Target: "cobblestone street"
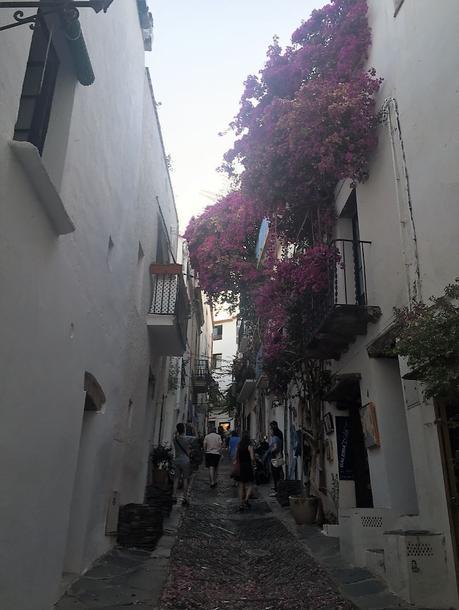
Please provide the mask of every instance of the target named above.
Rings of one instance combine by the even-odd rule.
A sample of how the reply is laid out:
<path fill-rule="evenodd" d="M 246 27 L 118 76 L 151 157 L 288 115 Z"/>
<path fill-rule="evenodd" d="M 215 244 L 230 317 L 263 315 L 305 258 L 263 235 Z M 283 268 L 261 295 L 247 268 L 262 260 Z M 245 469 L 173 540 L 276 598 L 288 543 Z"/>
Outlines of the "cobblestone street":
<path fill-rule="evenodd" d="M 266 501 L 262 499 L 253 500 L 249 511 L 238 513 L 237 489 L 233 487 L 228 475 L 229 468 L 226 464 L 222 467 L 217 489 L 209 489 L 206 470 L 201 468 L 194 480 L 191 506 L 186 511 L 171 558 L 171 570 L 168 582 L 163 592 L 160 608 L 164 610 L 201 609 L 215 610 L 219 609 L 284 610 L 323 608 L 341 610 L 353 608 L 352 604 L 341 597 L 325 572 L 307 552 L 302 545 L 274 515 Z"/>
<path fill-rule="evenodd" d="M 77 579 L 56 605 L 54 610 L 113 610 L 132 606 L 149 610 L 311 610 L 316 608 L 331 610 L 402 610 L 408 606 L 387 590 L 384 584 L 366 570 L 349 566 L 340 555 L 337 540 L 323 535 L 315 526 L 295 526 L 288 508 L 281 508 L 275 499 L 268 497 L 270 486 L 258 487 L 259 498 L 252 500 L 250 510 L 240 513 L 238 509 L 237 489 L 229 478 L 229 464 L 224 462 L 220 470 L 219 483 L 215 489 L 209 489 L 206 470 L 203 466 L 194 476 L 190 507 L 184 508 L 178 504 L 165 524 L 164 534 L 153 552 L 130 548 L 117 547 L 98 560 L 90 570 Z"/>

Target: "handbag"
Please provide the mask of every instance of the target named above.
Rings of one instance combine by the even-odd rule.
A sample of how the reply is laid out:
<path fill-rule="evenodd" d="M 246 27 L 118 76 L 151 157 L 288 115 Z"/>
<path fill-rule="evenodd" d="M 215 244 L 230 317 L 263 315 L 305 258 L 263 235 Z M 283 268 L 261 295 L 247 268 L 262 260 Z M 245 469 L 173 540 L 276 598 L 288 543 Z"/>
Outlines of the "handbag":
<path fill-rule="evenodd" d="M 240 478 L 240 463 L 239 458 L 237 455 L 236 460 L 233 464 L 232 470 L 230 476 L 230 478 L 237 480 Z"/>
<path fill-rule="evenodd" d="M 285 459 L 281 456 L 279 456 L 271 459 L 271 463 L 274 468 L 277 468 L 282 467 L 285 463 Z"/>

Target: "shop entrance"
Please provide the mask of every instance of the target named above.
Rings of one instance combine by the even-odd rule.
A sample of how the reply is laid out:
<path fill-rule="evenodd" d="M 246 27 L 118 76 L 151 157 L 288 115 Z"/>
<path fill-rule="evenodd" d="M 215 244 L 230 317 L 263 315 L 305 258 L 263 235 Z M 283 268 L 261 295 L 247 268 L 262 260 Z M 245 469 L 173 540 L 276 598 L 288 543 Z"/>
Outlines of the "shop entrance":
<path fill-rule="evenodd" d="M 458 571 L 459 561 L 459 399 L 454 400 L 439 400 L 435 401 L 436 416 L 439 423 L 438 427 L 444 475 L 447 500 L 448 502 L 452 536 L 455 554 L 456 572 Z"/>
<path fill-rule="evenodd" d="M 337 408 L 341 410 L 347 410 L 349 415 L 345 417 L 336 417 L 339 467 L 339 476 L 341 480 L 353 480 L 355 485 L 356 508 L 373 508 L 373 500 L 367 450 L 365 444 L 360 412 L 361 405 L 359 377 L 353 376 L 348 376 L 331 392 L 329 400 L 335 398 Z"/>
<path fill-rule="evenodd" d="M 367 451 L 365 444 L 360 414 L 360 403 L 356 403 L 355 406 L 349 409 L 350 419 L 350 440 L 351 460 L 354 477 L 356 501 L 356 506 L 362 508 L 369 508 L 373 507 L 373 501 L 370 475 Z"/>

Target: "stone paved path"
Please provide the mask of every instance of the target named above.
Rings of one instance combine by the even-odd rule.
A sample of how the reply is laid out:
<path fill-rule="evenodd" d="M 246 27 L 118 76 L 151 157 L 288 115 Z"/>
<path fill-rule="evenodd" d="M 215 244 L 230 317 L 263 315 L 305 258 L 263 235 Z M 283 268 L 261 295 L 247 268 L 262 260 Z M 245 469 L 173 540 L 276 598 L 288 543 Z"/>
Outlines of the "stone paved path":
<path fill-rule="evenodd" d="M 273 514 L 267 502 L 262 499 L 252 501 L 250 511 L 239 513 L 236 494 L 228 475 L 229 466 L 224 464 L 217 489 L 211 490 L 207 483 L 205 470 L 201 469 L 194 479 L 192 503 L 185 513 L 171 557 L 169 580 L 163 592 L 160 610 L 189 610 L 193 609 L 210 610 L 297 610 L 322 609 L 347 610 L 355 607 L 352 603 L 343 599 L 326 573 L 306 551 L 299 541 Z"/>
<path fill-rule="evenodd" d="M 151 553 L 134 549 L 115 548 L 97 561 L 89 571 L 78 579 L 56 605 L 54 610 L 118 610 L 131 607 L 141 610 L 309 610 L 317 608 L 331 610 L 408 610 L 407 605 L 387 590 L 384 584 L 366 570 L 349 566 L 340 555 L 337 539 L 325 537 L 316 526 L 295 526 L 288 509 L 281 508 L 275 500 L 267 496 L 267 486 L 260 487 L 261 498 L 253 501 L 250 512 L 238 513 L 237 491 L 229 478 L 229 464 L 223 464 L 218 488 L 209 490 L 204 467 L 195 475 L 191 505 L 187 510 L 177 505 L 165 524 L 165 532 L 156 549 Z"/>

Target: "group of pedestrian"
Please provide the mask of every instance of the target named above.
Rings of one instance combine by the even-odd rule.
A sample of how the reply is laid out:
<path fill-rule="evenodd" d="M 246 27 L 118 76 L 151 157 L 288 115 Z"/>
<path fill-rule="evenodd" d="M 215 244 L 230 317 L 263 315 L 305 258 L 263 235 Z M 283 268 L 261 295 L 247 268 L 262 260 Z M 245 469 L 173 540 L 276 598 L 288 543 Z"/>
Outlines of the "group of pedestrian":
<path fill-rule="evenodd" d="M 250 508 L 250 499 L 255 478 L 255 470 L 257 465 L 254 450 L 249 437 L 248 433 L 244 433 L 240 439 L 237 432 L 233 432 L 229 445 L 229 455 L 233 462 L 234 467 L 232 475 L 235 480 L 239 482 L 239 495 L 240 503 L 239 510 L 244 510 Z M 278 483 L 284 477 L 283 468 L 284 461 L 283 452 L 283 434 L 275 420 L 270 423 L 271 437 L 271 441 L 263 457 L 264 462 L 269 461 L 271 466 L 271 470 L 274 486 L 272 496 L 276 495 L 277 491 Z"/>
<path fill-rule="evenodd" d="M 255 478 L 256 458 L 248 433 L 243 433 L 241 438 L 235 429 L 229 437 L 227 445 L 228 455 L 233 464 L 232 477 L 239 483 L 239 510 L 247 510 L 250 506 L 250 499 Z M 173 441 L 175 456 L 174 464 L 175 472 L 173 491 L 173 502 L 176 502 L 177 493 L 179 482 L 183 479 L 183 505 L 188 505 L 189 484 L 192 473 L 192 463 L 191 459 L 193 448 L 198 440 L 196 436 L 189 434 L 185 434 L 185 427 L 184 423 L 178 423 Z M 262 460 L 270 462 L 274 487 L 272 496 L 277 493 L 278 482 L 284 477 L 283 468 L 284 461 L 283 452 L 283 434 L 276 421 L 272 421 L 270 425 L 271 435 L 271 442 Z M 202 446 L 205 456 L 205 465 L 208 469 L 210 488 L 216 488 L 218 469 L 224 443 L 222 435 L 213 427 L 203 440 Z"/>

